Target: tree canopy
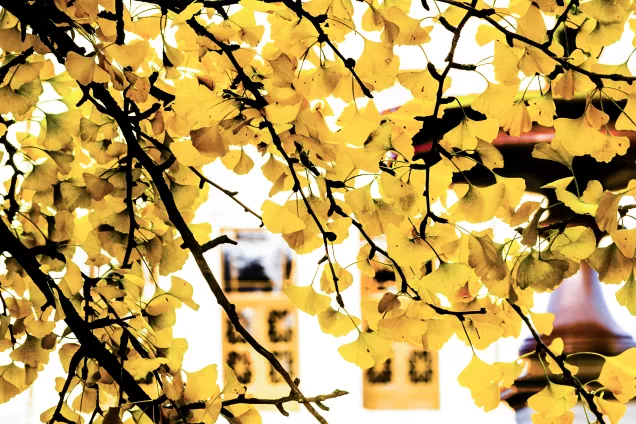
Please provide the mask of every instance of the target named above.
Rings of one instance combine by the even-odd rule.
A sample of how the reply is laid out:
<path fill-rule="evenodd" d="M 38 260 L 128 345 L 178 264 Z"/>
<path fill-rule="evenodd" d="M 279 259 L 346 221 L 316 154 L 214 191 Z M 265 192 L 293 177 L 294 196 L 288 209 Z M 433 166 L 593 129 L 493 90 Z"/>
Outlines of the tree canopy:
<path fill-rule="evenodd" d="M 459 1 L 352 0 L 0 0 L 0 142 L 3 154 L 1 223 L 2 248 L 0 349 L 7 360 L 0 368 L 0 403 L 29 388 L 51 355 L 59 355 L 67 375 L 56 383 L 61 400 L 42 413 L 42 422 L 214 423 L 221 416 L 233 423 L 260 423 L 257 404 L 275 404 L 284 416 L 286 402 L 299 402 L 321 423 L 326 400 L 346 394 L 340 391 L 319 395 L 302 393 L 298 381 L 243 326 L 203 253 L 233 241 L 226 236 L 211 239 L 211 223 L 192 221 L 210 190 L 219 190 L 236 202 L 236 213 L 244 213 L 285 240 L 297 254 L 325 251 L 316 271 L 320 278 L 283 288 L 290 300 L 333 337 L 356 335 L 338 349 L 343 359 L 366 369 L 391 357 L 391 342 L 411 343 L 438 351 L 454 334 L 473 350 L 473 358 L 458 378 L 479 406 L 492 411 L 499 403 L 499 388 L 510 387 L 523 369 L 522 361 L 486 364 L 478 352 L 503 337 L 517 337 L 524 326 L 530 329 L 546 367 L 547 387 L 528 400 L 535 423 L 572 423 L 572 407 L 580 401 L 599 422 L 618 422 L 636 391 L 635 349 L 606 359 L 595 387 L 579 379 L 559 338 L 547 345 L 540 336 L 551 334 L 553 315 L 533 311 L 533 293 L 552 291 L 586 261 L 606 284 L 622 284 L 616 301 L 636 315 L 636 281 L 633 273 L 636 233 L 628 224 L 636 180 L 610 191 L 593 174 L 584 188 L 574 166 L 584 155 L 604 163 L 626 154 L 631 140 L 619 131 L 635 131 L 636 94 L 628 62 L 633 52 L 625 51 L 618 64 L 603 61 L 603 48 L 631 35 L 633 4 L 628 0 Z M 202 276 L 236 330 L 286 380 L 291 394 L 281 399 L 252 398 L 227 365 L 211 364 L 198 371 L 181 369 L 188 340 L 171 337 L 177 307 L 197 308 L 191 283 L 173 275 L 192 254 Z M 570 176 L 546 184 L 570 215 L 545 225 L 539 221 L 553 204 L 521 200 L 527 185 L 524 178 L 503 175 L 504 157 L 493 142 L 501 130 L 516 138 L 535 126 L 554 127 L 554 140 L 536 145 L 531 157 L 555 162 Z M 362 318 L 351 315 L 340 293 L 350 288 L 355 271 L 372 277 L 379 262 L 394 271 L 398 289 L 362 306 Z M 204 166 L 217 160 L 238 175 L 256 173 L 271 182 L 268 200 L 258 206 L 218 182 Z M 471 103 L 447 94 L 466 73 L 479 73 L 488 83 Z M 381 115 L 373 100 L 376 94 L 399 86 L 413 98 L 395 111 Z M 351 236 L 363 239 L 355 266 L 338 259 L 332 247 Z M 492 56 L 467 64 L 456 51 L 463 42 L 490 47 Z M 580 115 L 558 117 L 554 98 L 585 103 Z M 400 69 L 400 51 L 419 57 L 417 69 Z M 477 167 L 491 176 L 488 184 L 471 181 L 469 171 Z M 496 235 L 489 224 L 496 217 L 510 232 Z M 449 126 L 447 110 L 460 108 L 463 118 Z M 446 53 L 443 62 L 427 60 L 433 49 Z M 169 289 L 153 279 L 157 275 L 171 277 Z M 611 121 L 605 107 L 618 108 L 619 116 Z M 464 31 L 471 21 L 480 22 L 476 32 Z M 259 171 L 253 159 L 266 158 Z M 361 49 L 343 48 L 352 41 Z"/>

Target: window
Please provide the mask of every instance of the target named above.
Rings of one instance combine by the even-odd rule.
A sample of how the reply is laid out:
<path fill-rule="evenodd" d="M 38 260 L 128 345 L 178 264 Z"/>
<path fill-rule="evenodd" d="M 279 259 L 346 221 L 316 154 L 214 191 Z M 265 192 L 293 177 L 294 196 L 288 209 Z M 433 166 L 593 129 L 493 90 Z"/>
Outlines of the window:
<path fill-rule="evenodd" d="M 434 351 L 430 352 L 423 350 L 421 346 L 415 346 L 403 343 L 393 343 L 394 354 L 392 358 L 365 371 L 363 375 L 363 407 L 370 409 L 439 409 L 439 393 L 438 352 Z M 380 299 L 385 291 L 397 292 L 394 271 L 380 262 L 388 263 L 387 259 L 376 253 L 376 262 L 370 262 L 375 270 L 375 277 L 370 277 L 363 274 L 361 278 L 361 295 L 362 301 L 370 299 Z M 381 240 L 375 240 L 378 245 L 382 246 Z"/>
<path fill-rule="evenodd" d="M 223 287 L 230 300 L 236 306 L 241 322 L 260 343 L 277 357 L 283 366 L 294 377 L 298 375 L 298 361 L 297 310 L 282 291 L 284 282 L 294 279 L 295 273 L 295 264 L 293 254 L 282 238 L 259 229 L 240 230 L 229 229 L 222 232 L 239 243 L 236 245 L 224 244 L 221 249 L 222 263 Z M 257 354 L 235 330 L 227 318 L 223 315 L 222 342 L 224 360 L 235 372 L 239 381 L 247 386 L 248 393 L 257 396 L 271 398 L 289 395 L 289 387 L 278 373 L 264 358 Z"/>

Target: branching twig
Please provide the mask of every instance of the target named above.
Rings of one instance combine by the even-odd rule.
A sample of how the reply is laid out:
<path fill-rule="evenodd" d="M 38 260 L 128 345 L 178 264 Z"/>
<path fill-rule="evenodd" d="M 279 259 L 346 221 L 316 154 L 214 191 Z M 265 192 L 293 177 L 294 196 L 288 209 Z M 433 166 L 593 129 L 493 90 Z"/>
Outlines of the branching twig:
<path fill-rule="evenodd" d="M 300 2 L 296 3 L 291 0 L 282 0 L 283 3 L 289 8 L 296 13 L 299 18 L 304 18 L 310 21 L 318 33 L 318 42 L 322 43 L 323 42 L 327 44 L 338 58 L 343 61 L 344 65 L 351 73 L 353 77 L 357 82 L 360 87 L 363 94 L 369 98 L 373 98 L 373 97 L 370 91 L 364 84 L 364 83 L 355 71 L 355 60 L 351 58 L 347 58 L 343 55 L 329 38 L 322 28 L 321 23 L 322 21 L 317 17 L 315 17 L 303 9 L 303 4 Z"/>
<path fill-rule="evenodd" d="M 603 417 L 603 413 L 598 409 L 594 401 L 594 395 L 586 390 L 579 380 L 576 378 L 566 366 L 564 360 L 554 354 L 542 340 L 539 334 L 533 326 L 528 318 L 523 312 L 521 307 L 508 300 L 508 302 L 516 313 L 517 313 L 526 325 L 535 340 L 537 345 L 536 349 L 539 354 L 542 351 L 546 353 L 559 367 L 563 374 L 564 382 L 575 388 L 578 394 L 585 399 L 591 411 L 596 417 L 598 423 L 605 424 Z"/>
<path fill-rule="evenodd" d="M 252 215 L 260 220 L 262 225 L 262 217 L 257 213 L 237 198 L 238 192 L 228 190 L 222 187 L 205 176 L 204 174 L 194 167 L 190 166 L 192 167 L 188 167 L 201 179 L 201 184 L 206 183 L 210 185 L 218 190 L 222 192 L 227 196 L 231 198 L 234 202 L 240 205 L 244 210 L 246 212 Z"/>
<path fill-rule="evenodd" d="M 53 424 L 57 421 L 70 422 L 61 414 L 61 410 L 65 401 L 65 398 L 69 390 L 70 386 L 72 380 L 75 375 L 76 370 L 81 360 L 84 356 L 83 348 L 82 350 L 81 346 L 73 355 L 70 360 L 68 374 L 62 389 L 59 393 L 59 400 L 55 410 L 49 423 L 49 424 Z"/>
<path fill-rule="evenodd" d="M 15 66 L 20 65 L 26 63 L 28 57 L 34 53 L 34 48 L 30 47 L 18 55 L 8 62 L 3 64 L 0 68 L 0 84 L 2 84 L 8 72 Z"/>
<path fill-rule="evenodd" d="M 332 260 L 329 253 L 329 243 L 332 239 L 333 233 L 326 231 L 324 226 L 314 211 L 301 187 L 301 182 L 294 168 L 294 162 L 283 148 L 282 141 L 276 131 L 273 124 L 266 118 L 265 114 L 261 111 L 263 119 L 262 125 L 267 129 L 275 146 L 287 164 L 294 182 L 294 191 L 299 193 L 308 212 L 312 218 L 322 235 L 325 252 L 332 276 L 336 294 L 336 300 L 340 307 L 344 307 L 344 303 L 341 296 L 338 283 L 339 279 L 335 271 Z M 220 41 L 194 18 L 190 18 L 187 22 L 197 35 L 205 37 L 209 39 L 217 45 L 226 55 L 235 68 L 238 78 L 246 89 L 254 96 L 257 104 L 261 107 L 265 107 L 268 103 L 259 90 L 259 86 L 246 74 L 238 62 L 233 53 L 233 49 L 228 45 Z"/>
<path fill-rule="evenodd" d="M 498 30 L 509 39 L 515 39 L 538 49 L 559 64 L 565 69 L 575 71 L 588 77 L 598 86 L 602 86 L 602 80 L 621 81 L 630 83 L 636 81 L 636 76 L 628 76 L 615 73 L 599 73 L 588 70 L 580 66 L 574 65 L 565 58 L 560 57 L 549 49 L 549 45 L 539 43 L 517 33 L 509 31 L 497 21 L 490 16 L 495 13 L 495 9 L 483 9 L 477 10 L 474 6 L 454 0 L 438 0 L 441 2 L 464 9 L 473 15 L 487 22 Z"/>

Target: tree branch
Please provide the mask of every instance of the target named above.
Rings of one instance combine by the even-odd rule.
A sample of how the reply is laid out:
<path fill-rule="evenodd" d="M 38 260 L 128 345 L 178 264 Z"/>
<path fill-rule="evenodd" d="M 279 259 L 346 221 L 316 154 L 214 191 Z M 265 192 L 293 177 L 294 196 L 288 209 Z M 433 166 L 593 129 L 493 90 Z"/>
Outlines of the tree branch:
<path fill-rule="evenodd" d="M 190 169 L 200 178 L 202 184 L 206 183 L 210 185 L 218 190 L 222 192 L 227 196 L 231 198 L 234 202 L 240 205 L 244 210 L 246 212 L 252 215 L 257 218 L 261 221 L 261 226 L 263 225 L 261 216 L 250 208 L 237 198 L 238 192 L 228 190 L 224 188 L 212 181 L 208 178 L 201 172 L 197 169 L 191 165 Z"/>
<path fill-rule="evenodd" d="M 535 340 L 537 345 L 536 349 L 539 354 L 542 351 L 546 353 L 559 367 L 563 374 L 564 382 L 575 388 L 578 394 L 586 400 L 591 412 L 596 416 L 598 424 L 605 424 L 602 411 L 601 413 L 594 402 L 594 395 L 586 390 L 579 380 L 576 378 L 566 366 L 564 360 L 555 355 L 542 340 L 539 334 L 533 326 L 528 318 L 523 312 L 521 307 L 508 300 L 507 300 L 513 309 L 520 317 L 526 325 Z"/>

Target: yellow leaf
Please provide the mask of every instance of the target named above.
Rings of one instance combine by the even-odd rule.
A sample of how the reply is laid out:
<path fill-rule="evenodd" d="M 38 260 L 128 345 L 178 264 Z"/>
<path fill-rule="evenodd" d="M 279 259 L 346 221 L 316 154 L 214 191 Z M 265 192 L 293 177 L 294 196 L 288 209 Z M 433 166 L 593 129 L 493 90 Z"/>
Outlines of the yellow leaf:
<path fill-rule="evenodd" d="M 48 160 L 40 164 L 33 166 L 33 170 L 29 173 L 22 184 L 22 188 L 25 189 L 37 191 L 45 191 L 49 189 L 58 182 L 58 168 L 54 161 Z"/>
<path fill-rule="evenodd" d="M 95 63 L 94 57 L 86 57 L 72 51 L 68 53 L 66 60 L 66 69 L 71 76 L 73 78 L 83 85 L 87 85 L 92 82 L 101 83 L 106 83 L 110 81 L 110 75 Z"/>
<path fill-rule="evenodd" d="M 621 191 L 616 193 L 605 191 L 600 199 L 595 218 L 600 230 L 608 232 L 610 234 L 616 230 L 618 222 L 618 206 L 621 199 L 624 195 L 633 191 L 636 186 L 636 180 L 630 180 L 628 187 Z"/>
<path fill-rule="evenodd" d="M 585 115 L 577 119 L 559 118 L 554 121 L 555 135 L 565 150 L 570 154 L 574 156 L 580 156 L 588 154 L 596 154 L 604 149 L 606 141 L 602 133 L 591 125 Z"/>
<path fill-rule="evenodd" d="M 342 268 L 338 263 L 333 264 L 334 271 L 338 280 L 338 287 L 340 292 L 350 287 L 353 282 L 353 276 L 346 268 Z M 332 271 L 330 266 L 327 263 L 323 268 L 323 270 L 320 281 L 321 290 L 327 294 L 335 293 L 335 285 Z"/>
<path fill-rule="evenodd" d="M 114 185 L 107 180 L 88 173 L 84 173 L 83 177 L 86 184 L 86 190 L 91 198 L 97 200 L 101 200 L 107 195 L 113 192 L 115 188 Z"/>
<path fill-rule="evenodd" d="M 488 83 L 488 88 L 475 99 L 471 106 L 475 110 L 484 114 L 489 118 L 498 118 L 502 113 L 506 112 L 512 108 L 519 86 L 519 80 L 514 79 L 500 84 Z"/>
<path fill-rule="evenodd" d="M 618 424 L 625 414 L 626 410 L 626 405 L 623 403 L 614 401 L 606 400 L 595 395 L 594 401 L 601 413 L 606 416 L 609 420 L 609 424 Z"/>
<path fill-rule="evenodd" d="M 546 36 L 547 29 L 542 15 L 539 8 L 534 4 L 528 8 L 527 13 L 517 20 L 517 33 L 538 43 L 543 43 Z"/>
<path fill-rule="evenodd" d="M 180 163 L 185 166 L 193 166 L 198 167 L 212 162 L 214 158 L 203 154 L 194 146 L 192 140 L 185 140 L 183 141 L 174 142 L 170 144 L 170 149 Z"/>
<path fill-rule="evenodd" d="M 296 232 L 305 229 L 305 224 L 297 215 L 290 211 L 287 207 L 279 205 L 269 200 L 266 200 L 261 207 L 263 222 L 267 229 L 273 233 L 280 234 L 287 234 Z"/>
<path fill-rule="evenodd" d="M 501 83 L 518 77 L 519 73 L 518 63 L 519 61 L 518 49 L 510 48 L 505 42 L 499 41 L 495 41 L 494 48 L 494 56 L 493 63 L 495 74 L 495 78 Z"/>
<path fill-rule="evenodd" d="M 567 227 L 563 232 L 557 235 L 553 240 L 551 249 L 567 257 L 576 261 L 584 260 L 592 254 L 596 247 L 596 238 L 592 229 L 583 226 Z"/>
<path fill-rule="evenodd" d="M 530 131 L 532 128 L 532 120 L 529 112 L 524 102 L 517 102 L 509 111 L 502 113 L 499 117 L 502 129 L 508 133 L 511 137 L 517 137 L 526 132 Z"/>
<path fill-rule="evenodd" d="M 220 390 L 216 382 L 218 376 L 217 367 L 214 363 L 213 365 L 209 365 L 195 372 L 186 372 L 187 380 L 183 396 L 185 403 L 191 403 L 206 400 L 214 397 L 220 393 Z"/>
<path fill-rule="evenodd" d="M 515 212 L 511 218 L 509 224 L 512 228 L 518 226 L 523 223 L 528 222 L 530 218 L 539 208 L 541 204 L 540 202 L 531 201 L 527 201 L 522 204 Z"/>
<path fill-rule="evenodd" d="M 424 100 L 435 101 L 440 83 L 432 76 L 428 70 L 424 71 L 408 72 L 400 72 L 397 77 L 401 85 L 410 91 L 414 98 Z M 444 82 L 444 87 L 443 92 L 447 90 L 450 86 L 450 78 L 446 78 Z"/>
<path fill-rule="evenodd" d="M 453 147 L 463 150 L 476 150 L 478 143 L 478 138 L 489 143 L 497 136 L 499 128 L 499 122 L 495 119 L 489 119 L 477 121 L 466 118 L 456 127 L 444 135 L 443 139 Z"/>
<path fill-rule="evenodd" d="M 453 294 L 467 283 L 473 273 L 472 268 L 466 265 L 458 263 L 450 263 L 442 262 L 437 269 L 421 278 L 418 284 L 421 290 L 427 290 L 436 293 L 440 293 L 448 296 Z"/>
<path fill-rule="evenodd" d="M 380 193 L 387 203 L 390 204 L 397 213 L 407 216 L 413 216 L 418 214 L 421 208 L 425 208 L 425 198 L 419 193 L 417 193 L 412 185 L 404 182 L 399 178 L 383 172 L 380 176 L 379 181 Z"/>
<path fill-rule="evenodd" d="M 297 286 L 290 283 L 284 286 L 283 290 L 292 302 L 302 311 L 312 316 L 320 313 L 326 310 L 330 306 L 331 298 L 326 295 L 318 293 L 314 290 L 311 284 L 307 286 Z"/>
<path fill-rule="evenodd" d="M 492 218 L 502 202 L 505 190 L 505 184 L 497 183 L 483 188 L 470 185 L 464 196 L 454 205 L 450 208 L 450 213 L 456 221 L 467 221 L 471 223 L 478 223 L 486 221 Z M 457 184 L 456 187 L 466 186 Z"/>
<path fill-rule="evenodd" d="M 264 107 L 265 114 L 267 119 L 274 124 L 278 124 L 280 125 L 287 124 L 294 121 L 298 115 L 300 108 L 301 104 L 298 103 L 293 105 L 270 104 Z"/>
<path fill-rule="evenodd" d="M 498 365 L 491 365 L 484 362 L 473 353 L 472 359 L 464 370 L 458 375 L 458 381 L 461 386 L 469 389 L 474 400 L 477 406 L 483 407 L 486 412 L 495 409 L 500 403 L 498 381 L 500 371 Z"/>
<path fill-rule="evenodd" d="M 468 262 L 478 276 L 485 279 L 494 280 L 501 280 L 505 278 L 508 272 L 508 269 L 503 258 L 503 245 L 495 244 L 487 234 L 480 236 L 471 234 L 469 238 L 469 253 Z"/>
<path fill-rule="evenodd" d="M 354 364 L 364 369 L 370 368 L 377 364 L 385 362 L 392 354 L 391 342 L 378 332 L 369 332 L 367 333 L 359 333 L 357 340 L 339 347 L 338 351 L 345 360 Z"/>
<path fill-rule="evenodd" d="M 307 76 L 300 78 L 294 82 L 294 88 L 308 100 L 315 99 L 324 99 L 333 93 L 343 75 L 343 67 L 338 64 L 333 64 L 330 66 L 321 66 L 317 69 L 311 71 Z"/>
<path fill-rule="evenodd" d="M 136 357 L 136 358 L 127 360 L 124 365 L 124 367 L 134 378 L 139 379 L 146 378 L 147 374 L 157 369 L 162 365 L 167 363 L 169 359 L 163 358 L 148 358 Z"/>
<path fill-rule="evenodd" d="M 349 316 L 339 312 L 330 307 L 329 307 L 322 312 L 318 314 L 318 320 L 321 329 L 324 333 L 332 335 L 336 337 L 340 337 L 350 333 L 353 330 L 360 324 L 360 320 L 356 317 Z"/>
<path fill-rule="evenodd" d="M 135 41 L 125 43 L 124 45 L 119 45 L 114 43 L 109 46 L 107 51 L 123 67 L 130 67 L 134 73 L 143 64 L 150 49 L 149 41 L 143 40 L 133 40 Z"/>
<path fill-rule="evenodd" d="M 620 402 L 625 403 L 632 399 L 636 394 L 636 348 L 630 348 L 619 355 L 605 358 L 605 363 L 598 378 L 599 383 L 611 391 Z"/>
<path fill-rule="evenodd" d="M 596 249 L 593 254 L 588 257 L 587 261 L 599 274 L 599 280 L 607 284 L 619 284 L 628 279 L 633 270 L 633 259 L 625 257 L 616 244 L 612 244 L 606 247 Z"/>
<path fill-rule="evenodd" d="M 72 239 L 74 230 L 74 216 L 70 212 L 66 211 L 58 211 L 55 216 L 55 224 L 51 230 L 50 238 L 52 241 L 59 242 L 68 240 Z"/>
<path fill-rule="evenodd" d="M 52 332 L 56 325 L 56 323 L 51 321 L 45 321 L 37 319 L 31 314 L 24 319 L 24 323 L 27 330 L 29 334 L 37 338 L 41 339 Z"/>
<path fill-rule="evenodd" d="M 407 269 L 411 268 L 419 270 L 423 264 L 434 257 L 434 253 L 428 245 L 424 244 L 420 244 L 414 240 L 409 238 L 401 229 L 390 223 L 386 231 L 387 237 L 388 254 L 396 260 L 402 266 Z"/>
<path fill-rule="evenodd" d="M 541 334 L 548 336 L 552 333 L 553 327 L 553 323 L 555 318 L 554 314 L 550 313 L 538 313 L 530 312 L 530 313 L 535 329 Z"/>
<path fill-rule="evenodd" d="M 559 259 L 543 260 L 536 259 L 532 253 L 520 261 L 517 270 L 517 285 L 522 289 L 532 287 L 535 291 L 540 292 L 553 289 L 562 282 L 565 273 L 568 269 L 568 263 L 564 260 Z"/>
<path fill-rule="evenodd" d="M 528 101 L 528 111 L 532 120 L 544 126 L 551 127 L 553 126 L 554 118 L 556 115 L 556 108 L 551 91 L 541 96 Z M 535 151 L 540 146 L 544 143 L 539 143 L 535 145 Z"/>
<path fill-rule="evenodd" d="M 412 342 L 419 343 L 423 334 L 427 331 L 428 326 L 426 321 L 418 319 L 410 318 L 405 314 L 395 317 L 381 319 L 378 323 L 378 328 L 391 337 L 392 340 L 398 342 Z"/>
<path fill-rule="evenodd" d="M 631 314 L 636 316 L 636 280 L 632 273 L 629 278 L 625 283 L 616 293 L 616 298 L 619 304 L 627 308 Z"/>
<path fill-rule="evenodd" d="M 245 385 L 240 383 L 237 378 L 235 372 L 224 362 L 223 367 L 224 383 L 225 381 L 224 387 L 221 394 L 230 395 L 237 395 L 244 394 L 246 389 Z"/>
<path fill-rule="evenodd" d="M 378 303 L 378 313 L 384 314 L 400 308 L 401 304 L 398 296 L 391 292 L 386 291 Z"/>
<path fill-rule="evenodd" d="M 171 285 L 169 293 L 187 305 L 195 311 L 199 309 L 199 305 L 192 300 L 193 294 L 193 288 L 191 284 L 183 279 L 176 276 L 171 276 Z"/>
<path fill-rule="evenodd" d="M 551 143 L 536 143 L 532 153 L 533 158 L 549 160 L 560 163 L 570 168 L 572 167 L 573 156 L 564 149 L 558 139 L 553 139 Z"/>
<path fill-rule="evenodd" d="M 528 406 L 541 414 L 545 418 L 553 418 L 561 416 L 567 412 L 576 405 L 578 398 L 575 387 L 556 384 L 548 381 L 548 385 L 540 392 L 532 396 L 528 400 Z"/>

